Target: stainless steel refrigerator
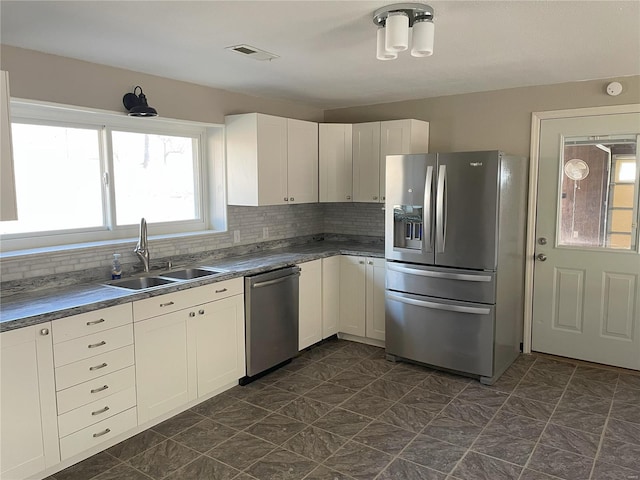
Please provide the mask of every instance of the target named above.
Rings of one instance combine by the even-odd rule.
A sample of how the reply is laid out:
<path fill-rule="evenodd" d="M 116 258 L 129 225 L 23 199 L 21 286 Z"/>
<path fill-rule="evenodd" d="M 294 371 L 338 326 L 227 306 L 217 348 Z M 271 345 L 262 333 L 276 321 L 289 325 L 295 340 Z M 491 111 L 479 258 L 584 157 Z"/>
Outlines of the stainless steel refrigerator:
<path fill-rule="evenodd" d="M 386 351 L 389 359 L 406 359 L 479 377 L 482 383 L 492 384 L 518 356 L 522 339 L 523 319 L 525 237 L 528 167 L 526 158 L 507 155 L 498 151 L 400 155 L 387 156 L 386 167 L 385 237 L 386 277 Z"/>

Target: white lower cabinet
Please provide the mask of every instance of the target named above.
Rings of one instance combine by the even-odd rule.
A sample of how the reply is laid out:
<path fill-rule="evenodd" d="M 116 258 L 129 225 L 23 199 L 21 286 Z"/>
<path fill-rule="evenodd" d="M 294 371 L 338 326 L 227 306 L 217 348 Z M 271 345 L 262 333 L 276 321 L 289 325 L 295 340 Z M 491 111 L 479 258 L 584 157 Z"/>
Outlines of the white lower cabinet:
<path fill-rule="evenodd" d="M 237 295 L 225 299 L 209 303 L 198 307 L 196 317 L 190 318 L 187 328 L 191 339 L 189 346 L 195 345 L 195 362 L 197 373 L 197 393 L 198 397 L 216 392 L 245 375 L 244 295 Z"/>
<path fill-rule="evenodd" d="M 138 418 L 140 423 L 146 422 L 196 398 L 196 385 L 189 382 L 189 372 L 190 368 L 188 354 L 187 328 L 188 310 L 183 310 L 134 323 L 135 362 L 136 366 L 136 383 L 138 403 Z"/>
<path fill-rule="evenodd" d="M 323 272 L 323 268 L 322 259 L 298 264 L 302 271 L 299 280 L 299 351 L 322 340 L 323 336 L 322 296 Z"/>
<path fill-rule="evenodd" d="M 339 306 L 340 292 L 340 270 L 341 256 L 338 255 L 322 259 L 322 339 L 338 333 L 339 329 L 339 320 L 340 310 Z"/>
<path fill-rule="evenodd" d="M 120 305 L 64 318 L 52 323 L 58 429 L 61 460 L 65 460 L 81 453 L 87 449 L 107 441 L 137 426 L 132 313 L 132 303 Z"/>
<path fill-rule="evenodd" d="M 192 307 L 138 321 L 135 317 L 134 332 L 138 418 L 140 424 L 158 417 L 202 396 L 222 390 L 245 375 L 244 350 L 244 295 L 235 295 L 211 302 L 205 301 L 230 292 L 241 292 L 243 279 L 239 278 L 212 285 L 210 289 L 200 290 L 204 295 Z M 183 292 L 154 297 L 155 304 L 164 305 L 174 302 L 173 297 L 179 298 Z M 134 302 L 134 316 L 136 311 Z"/>
<path fill-rule="evenodd" d="M 350 335 L 382 341 L 385 339 L 385 310 L 384 306 L 385 264 L 384 259 L 378 258 L 347 256 L 342 256 L 340 260 L 339 331 Z"/>
<path fill-rule="evenodd" d="M 51 323 L 45 323 L 0 333 L 0 376 L 2 383 L 0 398 L 0 479 L 20 479 L 29 477 L 59 462 L 60 458 L 56 417 L 56 405 L 52 337 L 50 333 Z"/>

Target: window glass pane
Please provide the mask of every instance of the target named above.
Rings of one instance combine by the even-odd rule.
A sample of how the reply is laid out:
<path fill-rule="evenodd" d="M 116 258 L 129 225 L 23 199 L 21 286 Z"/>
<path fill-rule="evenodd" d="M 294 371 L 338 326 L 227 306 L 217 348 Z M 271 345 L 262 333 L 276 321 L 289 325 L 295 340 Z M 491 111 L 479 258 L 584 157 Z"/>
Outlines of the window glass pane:
<path fill-rule="evenodd" d="M 583 138 L 565 138 L 561 176 L 559 219 L 559 245 L 619 249 L 635 249 L 638 194 L 636 176 L 636 135 L 618 138 L 607 142 L 599 141 L 588 141 Z"/>
<path fill-rule="evenodd" d="M 164 222 L 184 220 L 193 220 L 198 218 L 196 179 L 195 170 L 196 140 L 190 137 L 185 137 L 114 131 L 112 137 L 116 217 L 118 225 L 137 224 L 143 216 L 150 222 Z"/>
<path fill-rule="evenodd" d="M 0 233 L 21 233 L 84 228 L 103 226 L 102 193 L 99 131 L 94 129 L 85 129 L 65 127 L 12 123 L 12 134 L 18 215 L 19 221 L 0 222 Z"/>

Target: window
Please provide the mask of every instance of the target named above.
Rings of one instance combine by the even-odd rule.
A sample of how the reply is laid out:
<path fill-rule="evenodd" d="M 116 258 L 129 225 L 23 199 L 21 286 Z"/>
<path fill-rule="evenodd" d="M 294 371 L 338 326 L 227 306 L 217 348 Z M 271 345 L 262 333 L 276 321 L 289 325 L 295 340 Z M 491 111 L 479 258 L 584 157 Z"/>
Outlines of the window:
<path fill-rule="evenodd" d="M 3 251 L 129 238 L 136 236 L 141 217 L 148 219 L 150 235 L 186 233 L 224 228 L 224 214 L 220 215 L 220 204 L 224 202 L 224 178 L 213 178 L 213 172 L 220 173 L 222 127 L 181 121 L 133 118 L 120 114 L 87 110 L 37 103 L 14 101 L 12 105 L 12 128 L 18 221 L 0 222 Z"/>

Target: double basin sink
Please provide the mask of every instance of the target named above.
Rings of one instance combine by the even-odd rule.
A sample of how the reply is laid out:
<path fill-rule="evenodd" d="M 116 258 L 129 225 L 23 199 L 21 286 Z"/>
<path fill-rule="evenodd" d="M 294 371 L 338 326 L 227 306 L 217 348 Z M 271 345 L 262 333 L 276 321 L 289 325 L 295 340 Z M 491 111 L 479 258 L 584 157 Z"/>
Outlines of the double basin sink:
<path fill-rule="evenodd" d="M 144 290 L 160 286 L 171 284 L 178 282 L 207 277 L 211 277 L 229 272 L 221 269 L 206 267 L 199 267 L 197 268 L 190 268 L 171 271 L 154 276 L 135 277 L 126 279 L 116 280 L 107 283 L 104 285 L 129 290 Z"/>

